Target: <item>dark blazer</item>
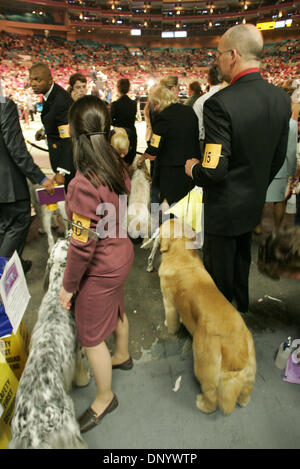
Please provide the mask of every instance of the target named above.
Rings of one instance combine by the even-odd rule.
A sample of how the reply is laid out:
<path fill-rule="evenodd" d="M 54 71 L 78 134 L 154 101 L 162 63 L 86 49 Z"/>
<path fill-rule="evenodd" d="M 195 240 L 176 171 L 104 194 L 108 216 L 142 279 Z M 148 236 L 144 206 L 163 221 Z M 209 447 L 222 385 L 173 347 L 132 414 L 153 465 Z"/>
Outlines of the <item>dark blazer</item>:
<path fill-rule="evenodd" d="M 157 115 L 154 120 L 152 128 L 153 132 L 152 137 L 146 151 L 149 155 L 158 156 L 158 166 L 184 166 L 187 159 L 192 158 L 200 158 L 199 132 L 198 127 L 198 120 L 193 108 L 179 103 L 175 103 L 170 105 Z"/>
<path fill-rule="evenodd" d="M 20 125 L 16 104 L 11 100 L 3 97 L 0 101 L 0 203 L 9 203 L 21 200 L 29 199 L 29 192 L 26 177 L 34 184 L 38 184 L 43 180 L 45 176 L 38 166 L 34 162 L 26 147 Z"/>
<path fill-rule="evenodd" d="M 72 172 L 71 173 L 71 177 L 65 179 L 69 180 L 74 177 L 75 173 L 72 151 L 72 143 L 70 137 L 65 138 L 66 133 L 59 132 L 60 127 L 68 124 L 68 111 L 73 102 L 73 100 L 68 92 L 55 83 L 54 86 L 47 100 L 43 102 L 43 108 L 41 116 L 47 138 L 48 144 L 50 161 L 52 168 L 56 174 L 58 166 Z"/>
<path fill-rule="evenodd" d="M 119 99 L 111 104 L 111 110 L 110 108 L 112 124 L 113 126 L 125 128 L 129 139 L 130 145 L 128 154 L 126 155 L 124 159 L 126 163 L 131 164 L 136 154 L 137 141 L 137 137 L 135 125 L 136 114 L 137 110 L 137 106 L 136 101 L 132 100 L 126 95 L 122 95 Z"/>
<path fill-rule="evenodd" d="M 119 99 L 111 103 L 111 108 L 110 108 L 112 123 L 113 126 L 125 128 L 131 128 L 135 127 L 135 122 L 137 107 L 136 101 L 132 100 L 126 95 L 122 95 Z"/>
<path fill-rule="evenodd" d="M 230 236 L 236 236 L 253 230 L 260 222 L 268 186 L 284 162 L 286 153 L 291 110 L 290 99 L 285 92 L 262 79 L 260 73 L 250 73 L 239 78 L 234 83 L 215 94 L 204 103 L 205 144 L 221 144 L 221 156 L 216 167 L 211 168 L 212 155 L 204 155 L 203 162 L 193 167 L 192 174 L 195 183 L 204 188 L 204 226 L 206 232 L 217 235 Z"/>

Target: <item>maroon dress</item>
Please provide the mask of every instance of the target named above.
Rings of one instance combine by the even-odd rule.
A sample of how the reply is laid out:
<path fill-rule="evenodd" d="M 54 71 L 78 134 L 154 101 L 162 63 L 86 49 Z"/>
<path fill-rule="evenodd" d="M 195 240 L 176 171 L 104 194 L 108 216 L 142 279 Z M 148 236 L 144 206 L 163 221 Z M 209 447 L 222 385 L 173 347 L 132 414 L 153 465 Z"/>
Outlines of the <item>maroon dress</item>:
<path fill-rule="evenodd" d="M 124 284 L 130 270 L 134 256 L 133 245 L 126 232 L 122 227 L 122 217 L 118 195 L 105 186 L 101 185 L 96 189 L 87 178 L 78 171 L 69 185 L 66 203 L 66 210 L 69 220 L 73 219 L 77 224 L 85 226 L 91 230 L 103 233 L 102 238 L 96 241 L 87 237 L 87 231 L 73 229 L 73 234 L 70 242 L 63 282 L 64 289 L 69 292 L 77 292 L 75 300 L 75 312 L 78 342 L 83 346 L 90 347 L 98 345 L 116 329 L 119 316 L 123 320 L 124 308 Z M 126 186 L 130 189 L 130 181 L 127 173 L 125 177 Z"/>

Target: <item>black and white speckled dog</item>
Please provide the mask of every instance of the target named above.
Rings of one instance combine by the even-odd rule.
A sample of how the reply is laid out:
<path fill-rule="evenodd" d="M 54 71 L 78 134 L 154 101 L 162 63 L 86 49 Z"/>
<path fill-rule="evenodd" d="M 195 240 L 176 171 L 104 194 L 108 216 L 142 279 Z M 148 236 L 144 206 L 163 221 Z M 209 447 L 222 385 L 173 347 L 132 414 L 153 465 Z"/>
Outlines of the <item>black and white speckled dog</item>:
<path fill-rule="evenodd" d="M 51 252 L 47 266 L 50 270 L 49 283 L 49 288 L 42 301 L 31 339 L 29 356 L 21 378 L 16 396 L 15 411 L 11 426 L 12 438 L 9 444 L 10 449 L 82 449 L 88 447 L 81 436 L 79 426 L 76 419 L 72 399 L 67 393 L 70 389 L 75 375 L 76 363 L 76 327 L 73 315 L 68 311 L 61 308 L 59 301 L 59 292 L 61 287 L 66 260 L 69 240 L 58 240 Z"/>

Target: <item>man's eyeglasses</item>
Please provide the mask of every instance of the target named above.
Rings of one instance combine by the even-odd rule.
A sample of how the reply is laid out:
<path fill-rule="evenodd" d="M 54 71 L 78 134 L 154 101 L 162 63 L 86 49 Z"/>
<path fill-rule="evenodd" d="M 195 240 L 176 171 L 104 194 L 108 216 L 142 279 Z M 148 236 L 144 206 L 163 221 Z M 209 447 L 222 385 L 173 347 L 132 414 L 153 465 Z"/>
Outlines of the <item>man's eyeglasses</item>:
<path fill-rule="evenodd" d="M 216 53 L 216 58 L 218 59 L 219 57 L 225 53 L 233 51 L 231 50 L 233 49 L 230 49 L 226 50 L 222 52 L 221 53 L 218 49 Z"/>
<path fill-rule="evenodd" d="M 237 54 L 241 57 L 242 57 L 242 53 L 241 55 L 236 49 L 227 49 L 229 50 L 224 50 L 226 51 L 221 52 L 218 50 L 217 49 L 216 55 L 216 59 L 219 59 L 220 56 L 228 52 L 230 52 L 234 50 L 236 50 Z"/>

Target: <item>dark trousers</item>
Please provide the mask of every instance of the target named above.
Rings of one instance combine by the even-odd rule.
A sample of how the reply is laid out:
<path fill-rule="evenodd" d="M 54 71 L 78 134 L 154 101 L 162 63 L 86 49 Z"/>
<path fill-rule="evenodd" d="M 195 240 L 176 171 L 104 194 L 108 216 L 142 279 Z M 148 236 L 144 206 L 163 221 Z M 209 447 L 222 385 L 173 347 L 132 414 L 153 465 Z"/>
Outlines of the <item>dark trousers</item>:
<path fill-rule="evenodd" d="M 294 224 L 296 225 L 300 225 L 300 194 L 296 194 L 296 213 L 294 219 Z"/>
<path fill-rule="evenodd" d="M 10 258 L 16 249 L 20 257 L 21 257 L 25 244 L 31 220 L 30 205 L 30 200 L 26 199 L 10 203 L 0 203 L 0 256 Z"/>
<path fill-rule="evenodd" d="M 244 312 L 248 311 L 249 299 L 248 283 L 251 260 L 251 232 L 238 236 L 220 236 L 209 234 L 205 232 L 203 250 L 203 261 L 206 269 L 210 274 L 219 289 L 227 299 L 231 302 L 235 300 L 237 304 L 237 308 L 240 312 Z"/>

